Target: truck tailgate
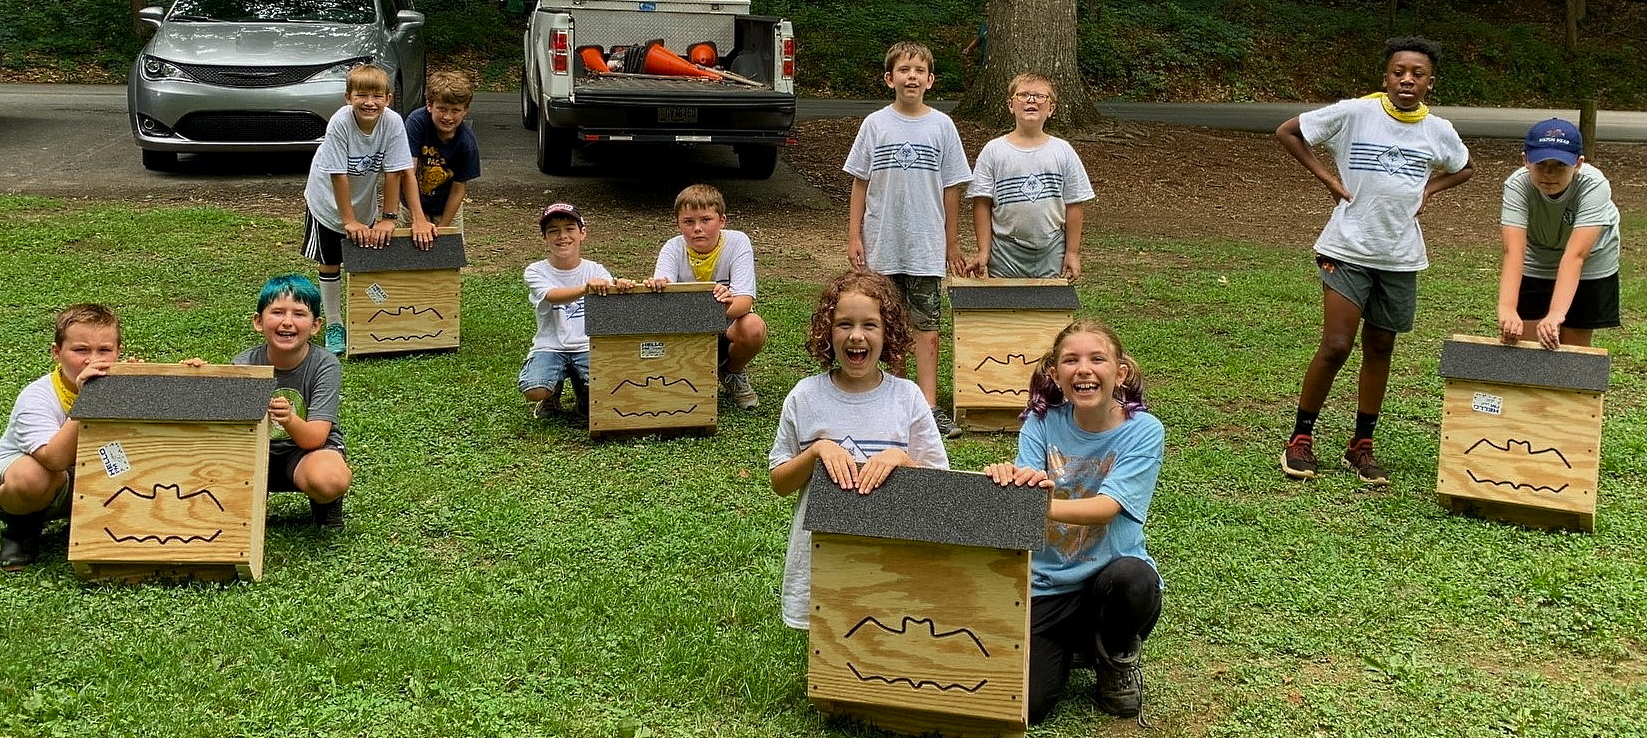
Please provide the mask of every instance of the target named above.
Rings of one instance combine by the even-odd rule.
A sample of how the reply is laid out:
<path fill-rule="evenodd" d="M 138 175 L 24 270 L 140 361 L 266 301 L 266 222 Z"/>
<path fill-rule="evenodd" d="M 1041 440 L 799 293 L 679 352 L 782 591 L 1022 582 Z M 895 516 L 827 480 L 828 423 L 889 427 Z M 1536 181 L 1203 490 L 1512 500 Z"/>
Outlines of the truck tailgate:
<path fill-rule="evenodd" d="M 605 77 L 592 77 L 579 81 L 573 91 L 573 97 L 579 104 L 641 107 L 690 106 L 702 108 L 760 108 L 770 110 L 794 109 L 796 96 L 767 89 L 707 80 L 679 79 L 666 80 Z"/>

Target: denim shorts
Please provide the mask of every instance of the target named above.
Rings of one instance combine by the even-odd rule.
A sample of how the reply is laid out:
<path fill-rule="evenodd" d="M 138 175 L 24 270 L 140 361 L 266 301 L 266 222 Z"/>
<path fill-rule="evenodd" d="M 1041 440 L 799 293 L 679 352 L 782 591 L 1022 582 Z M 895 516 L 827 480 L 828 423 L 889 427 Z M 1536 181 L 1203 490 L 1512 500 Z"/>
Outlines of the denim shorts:
<path fill-rule="evenodd" d="M 538 351 L 530 354 L 519 374 L 517 386 L 522 393 L 535 389 L 555 390 L 569 377 L 576 385 L 587 386 L 589 378 L 589 352 L 566 352 Z"/>

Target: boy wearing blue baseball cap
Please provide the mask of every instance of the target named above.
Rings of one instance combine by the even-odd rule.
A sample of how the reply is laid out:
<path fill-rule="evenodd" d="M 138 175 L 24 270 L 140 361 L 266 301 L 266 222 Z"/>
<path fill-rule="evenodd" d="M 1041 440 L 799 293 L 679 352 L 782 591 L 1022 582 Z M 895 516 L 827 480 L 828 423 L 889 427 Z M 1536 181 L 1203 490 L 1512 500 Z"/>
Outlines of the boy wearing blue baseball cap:
<path fill-rule="evenodd" d="M 1500 338 L 1506 343 L 1535 340 L 1553 350 L 1563 344 L 1589 346 L 1594 329 L 1620 326 L 1618 269 L 1620 249 L 1619 212 L 1611 197 L 1610 183 L 1600 170 L 1584 162 L 1582 136 L 1574 124 L 1556 117 L 1534 124 L 1526 135 L 1523 166 L 1511 174 L 1504 182 L 1500 232 L 1504 250 L 1497 309 Z"/>

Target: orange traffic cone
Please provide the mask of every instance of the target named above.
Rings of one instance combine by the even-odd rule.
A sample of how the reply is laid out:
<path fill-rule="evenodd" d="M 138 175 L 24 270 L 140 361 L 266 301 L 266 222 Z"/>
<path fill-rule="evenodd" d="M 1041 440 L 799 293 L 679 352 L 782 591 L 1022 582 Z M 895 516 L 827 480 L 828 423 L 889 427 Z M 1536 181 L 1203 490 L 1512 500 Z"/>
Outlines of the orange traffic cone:
<path fill-rule="evenodd" d="M 610 71 L 600 46 L 588 45 L 579 48 L 579 53 L 586 71 L 593 73 L 606 73 Z"/>
<path fill-rule="evenodd" d="M 718 52 L 714 43 L 706 41 L 692 44 L 688 47 L 687 58 L 694 64 L 705 67 L 712 67 L 716 65 L 719 59 Z"/>
<path fill-rule="evenodd" d="M 643 69 L 645 73 L 679 76 L 695 76 L 718 80 L 722 79 L 722 75 L 715 71 L 699 67 L 664 47 L 660 42 L 648 43 L 644 56 Z"/>

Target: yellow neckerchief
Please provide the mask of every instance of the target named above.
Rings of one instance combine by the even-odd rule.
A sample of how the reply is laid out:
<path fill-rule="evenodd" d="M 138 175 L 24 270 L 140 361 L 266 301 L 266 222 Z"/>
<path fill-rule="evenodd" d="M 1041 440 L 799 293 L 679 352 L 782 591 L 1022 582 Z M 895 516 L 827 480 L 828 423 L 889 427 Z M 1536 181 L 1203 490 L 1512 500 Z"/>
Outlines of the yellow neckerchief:
<path fill-rule="evenodd" d="M 688 245 L 683 244 L 689 265 L 696 281 L 703 282 L 713 281 L 714 268 L 724 244 L 724 234 L 721 234 L 715 246 L 709 253 L 699 254 Z"/>
<path fill-rule="evenodd" d="M 1388 94 L 1380 92 L 1363 95 L 1362 99 L 1380 98 L 1384 111 L 1394 119 L 1404 123 L 1417 123 L 1429 115 L 1428 106 L 1421 102 L 1415 110 L 1409 111 L 1404 111 L 1396 107 L 1389 98 Z"/>
<path fill-rule="evenodd" d="M 56 395 L 65 414 L 69 412 L 77 398 L 79 392 L 69 389 L 62 375 L 62 367 L 58 364 L 52 372 L 52 382 Z"/>

